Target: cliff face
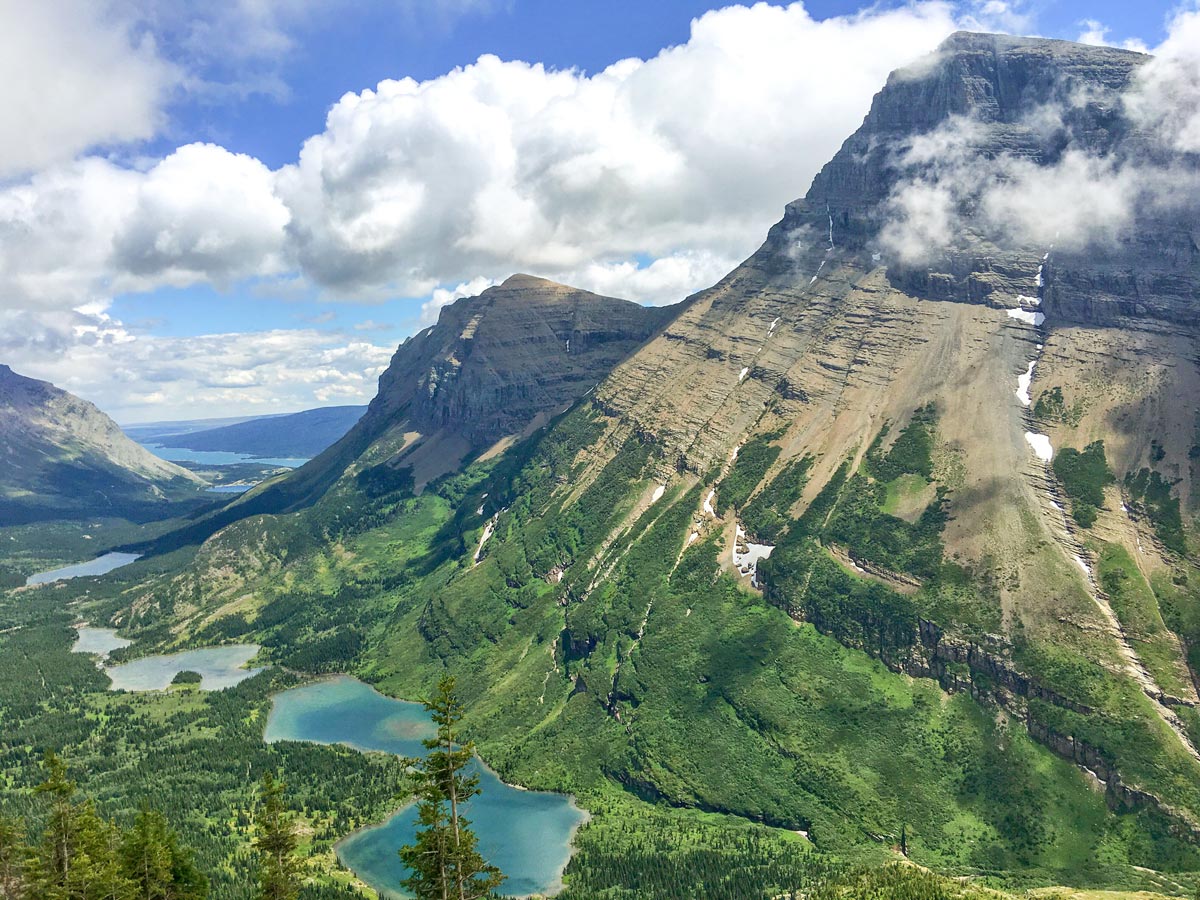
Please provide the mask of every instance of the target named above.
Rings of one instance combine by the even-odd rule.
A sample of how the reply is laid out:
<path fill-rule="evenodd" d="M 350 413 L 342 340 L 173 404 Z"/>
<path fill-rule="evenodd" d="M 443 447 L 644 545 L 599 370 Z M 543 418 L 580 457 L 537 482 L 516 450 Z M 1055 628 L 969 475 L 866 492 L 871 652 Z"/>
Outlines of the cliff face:
<path fill-rule="evenodd" d="M 170 491 L 192 492 L 201 482 L 194 474 L 157 457 L 128 438 L 112 420 L 93 405 L 50 384 L 15 374 L 9 367 L 0 365 L 0 495 L 0 505 L 10 523 L 60 514 L 106 515 L 141 515 L 165 502 Z"/>

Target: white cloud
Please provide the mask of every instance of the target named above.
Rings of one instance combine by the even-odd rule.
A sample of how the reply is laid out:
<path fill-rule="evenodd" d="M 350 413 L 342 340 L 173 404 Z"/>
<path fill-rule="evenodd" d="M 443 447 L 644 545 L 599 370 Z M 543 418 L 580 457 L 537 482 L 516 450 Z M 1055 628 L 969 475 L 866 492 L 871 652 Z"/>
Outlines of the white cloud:
<path fill-rule="evenodd" d="M 813 174 L 857 124 L 887 72 L 933 46 L 954 26 L 948 5 L 933 2 L 815 22 L 801 5 L 730 7 L 695 20 L 690 40 L 647 61 L 626 60 L 592 76 L 490 57 L 426 82 L 385 81 L 377 89 L 346 95 L 332 108 L 324 131 L 306 142 L 296 163 L 272 173 L 257 161 L 210 144 L 188 145 L 141 171 L 93 157 L 52 166 L 0 192 L 0 302 L 11 308 L 65 311 L 125 291 L 291 273 L 326 290 L 331 297 L 419 296 L 439 287 L 526 271 L 551 277 L 577 277 L 588 286 L 657 303 L 674 301 L 720 277 L 721 270 L 753 249 L 786 200 L 802 194 Z M 310 3 L 241 0 L 190 24 L 192 38 L 171 32 L 179 3 L 163 0 L 140 13 L 178 45 L 240 27 L 242 42 L 229 53 L 248 56 L 286 49 L 286 23 L 311 13 Z M 480 6 L 468 1 L 421 6 L 458 14 Z M 631 260 L 645 256 L 659 261 L 638 268 Z"/>
<path fill-rule="evenodd" d="M 73 309 L 85 303 L 103 301 L 115 292 L 152 289 L 164 285 L 181 286 L 203 280 L 219 284 L 253 274 L 273 274 L 281 269 L 287 210 L 273 192 L 273 174 L 258 161 L 208 144 L 183 146 L 144 173 L 92 157 L 49 169 L 0 193 L 0 306 L 21 309 Z"/>
<path fill-rule="evenodd" d="M 696 20 L 688 44 L 666 50 L 650 61 L 626 60 L 590 77 L 491 57 L 428 82 L 387 81 L 372 90 L 344 96 L 330 112 L 325 131 L 306 142 L 298 163 L 281 171 L 278 190 L 293 212 L 289 231 L 298 264 L 317 282 L 341 291 L 417 293 L 487 272 L 498 276 L 520 270 L 549 275 L 578 271 L 596 261 L 702 252 L 730 260 L 748 255 L 786 201 L 802 194 L 818 168 L 856 126 L 889 71 L 936 45 L 954 26 L 948 6 L 929 3 L 815 22 L 801 5 L 726 8 Z"/>
<path fill-rule="evenodd" d="M 580 268 L 556 275 L 560 281 L 604 295 L 618 297 L 649 305 L 665 305 L 677 302 L 696 290 L 714 284 L 731 271 L 741 260 L 735 257 L 708 252 L 681 251 L 655 260 L 640 268 L 634 261 L 592 262 Z"/>
<path fill-rule="evenodd" d="M 969 0 L 963 18 L 963 28 L 967 30 L 1016 34 L 1029 34 L 1033 32 L 1036 21 L 1036 15 L 1025 0 Z"/>
<path fill-rule="evenodd" d="M 131 19 L 118 15 L 111 4 L 94 0 L 0 0 L 0 121 L 6 126 L 4 139 L 0 144 L 0 179 L 66 160 L 94 146 L 151 138 L 162 123 L 163 106 L 181 73 L 159 56 L 152 39 L 135 36 Z"/>
<path fill-rule="evenodd" d="M 367 403 L 375 394 L 377 381 L 395 348 L 377 345 L 361 339 L 310 329 L 278 330 L 179 338 L 134 333 L 109 317 L 76 314 L 68 354 L 49 354 L 38 344 L 0 345 L 9 364 L 20 373 L 49 380 L 94 402 L 121 422 L 145 421 L 164 418 L 164 412 L 189 417 L 286 412 L 327 403 Z M 4 334 L 5 315 L 0 311 L 0 334 Z"/>
<path fill-rule="evenodd" d="M 1171 23 L 1169 36 L 1154 52 L 1156 56 L 1139 71 L 1135 90 L 1127 97 L 1126 108 L 1139 124 L 1157 133 L 1176 151 L 1191 153 L 1200 152 L 1200 9 L 1180 11 Z"/>
<path fill-rule="evenodd" d="M 1144 53 L 1149 51 L 1145 42 L 1137 38 L 1128 38 L 1118 42 L 1109 39 L 1110 28 L 1100 21 L 1095 19 L 1086 19 L 1079 22 L 1081 30 L 1076 40 L 1081 43 L 1099 46 L 1116 46 L 1126 49 Z"/>

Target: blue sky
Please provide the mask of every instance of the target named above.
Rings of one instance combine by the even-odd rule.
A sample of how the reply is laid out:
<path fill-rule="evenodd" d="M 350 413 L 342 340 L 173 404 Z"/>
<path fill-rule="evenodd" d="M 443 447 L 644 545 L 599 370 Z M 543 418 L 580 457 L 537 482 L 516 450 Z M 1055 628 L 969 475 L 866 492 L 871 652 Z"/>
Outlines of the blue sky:
<path fill-rule="evenodd" d="M 43 11 L 0 25 L 0 54 L 13 66 L 46 66 L 39 95 L 3 78 L 0 112 L 26 117 L 9 132 L 30 135 L 26 143 L 0 152 L 0 232 L 29 237 L 0 250 L 0 353 L 19 370 L 60 382 L 129 421 L 271 412 L 370 399 L 378 373 L 401 338 L 432 322 L 440 305 L 524 269 L 644 302 L 671 302 L 716 279 L 756 245 L 769 225 L 861 119 L 887 71 L 929 51 L 950 29 L 967 26 L 1155 48 L 1189 4 L 1031 0 L 862 4 L 835 0 L 737 10 L 694 0 L 556 0 L 238 0 L 212 5 L 173 0 L 50 0 Z M 650 63 L 607 69 L 628 58 Z"/>

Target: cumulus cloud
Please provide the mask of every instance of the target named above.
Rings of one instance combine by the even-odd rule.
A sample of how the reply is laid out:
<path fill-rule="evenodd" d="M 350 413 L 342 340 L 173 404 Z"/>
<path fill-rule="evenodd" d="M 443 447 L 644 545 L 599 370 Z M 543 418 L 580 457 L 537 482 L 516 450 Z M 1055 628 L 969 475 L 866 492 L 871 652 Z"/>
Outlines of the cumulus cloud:
<path fill-rule="evenodd" d="M 118 292 L 293 271 L 336 297 L 429 296 L 434 288 L 525 271 L 552 277 L 580 276 L 589 286 L 659 302 L 677 299 L 719 276 L 718 268 L 750 253 L 786 200 L 802 194 L 812 176 L 859 120 L 888 71 L 935 45 L 954 25 L 947 5 L 928 4 L 815 21 L 801 5 L 733 7 L 706 14 L 694 23 L 690 40 L 647 61 L 624 60 L 592 76 L 490 57 L 430 81 L 397 80 L 343 98 L 331 109 L 324 131 L 305 142 L 297 162 L 273 173 L 256 161 L 205 143 L 183 147 L 143 172 L 91 157 L 42 170 L 31 180 L 0 192 L 4 303 L 66 309 Z M 306 5 L 242 3 L 229 7 L 238 23 L 258 9 L 250 35 L 255 46 L 284 40 L 278 22 Z M 639 268 L 633 258 L 662 260 Z"/>
<path fill-rule="evenodd" d="M 377 345 L 358 337 L 309 329 L 277 330 L 180 338 L 155 336 L 128 330 L 123 324 L 105 316 L 83 312 L 64 323 L 75 332 L 67 355 L 48 354 L 35 342 L 0 341 L 6 360 L 17 372 L 51 381 L 100 404 L 121 423 L 162 419 L 165 411 L 190 417 L 287 412 L 321 404 L 366 403 L 374 396 L 377 382 L 395 347 Z"/>
<path fill-rule="evenodd" d="M 256 160 L 213 145 L 199 144 L 182 147 L 143 173 L 94 157 L 51 168 L 0 193 L 0 305 L 24 309 L 70 309 L 110 297 L 114 292 L 150 289 L 165 285 L 181 286 L 204 280 L 220 285 L 247 275 L 276 273 L 281 268 L 287 209 L 273 192 L 273 174 Z"/>
<path fill-rule="evenodd" d="M 182 74 L 158 55 L 153 40 L 136 35 L 133 22 L 108 3 L 91 0 L 39 0 L 35 2 L 0 1 L 0 120 L 5 123 L 5 138 L 0 144 L 0 178 L 11 177 L 71 158 L 94 146 L 151 138 L 162 122 L 163 105 Z"/>
<path fill-rule="evenodd" d="M 490 57 L 431 81 L 398 80 L 343 98 L 331 109 L 324 132 L 306 141 L 297 163 L 279 172 L 278 190 L 293 212 L 288 234 L 298 262 L 317 282 L 344 291 L 418 293 L 486 271 L 498 275 L 519 270 L 551 275 L 576 271 L 599 259 L 626 260 L 640 254 L 661 257 L 684 251 L 737 259 L 751 251 L 785 201 L 803 193 L 814 173 L 856 126 L 889 71 L 934 46 L 954 27 L 948 6 L 934 3 L 817 21 L 801 5 L 733 7 L 709 13 L 694 22 L 690 40 L 647 61 L 624 60 L 592 76 Z"/>

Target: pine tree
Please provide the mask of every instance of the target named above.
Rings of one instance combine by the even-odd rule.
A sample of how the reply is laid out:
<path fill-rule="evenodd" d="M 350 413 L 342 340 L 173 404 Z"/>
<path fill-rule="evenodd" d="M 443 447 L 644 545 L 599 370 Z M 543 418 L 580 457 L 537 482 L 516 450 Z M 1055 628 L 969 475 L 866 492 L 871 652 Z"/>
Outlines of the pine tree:
<path fill-rule="evenodd" d="M 36 788 L 36 793 L 47 798 L 50 806 L 46 827 L 41 843 L 34 854 L 30 871 L 29 894 L 39 900 L 127 900 L 134 886 L 124 875 L 119 862 L 119 833 L 113 824 L 102 819 L 88 800 L 77 802 L 75 798 L 76 785 L 67 776 L 65 764 L 54 752 L 47 752 L 44 763 L 47 779 Z"/>
<path fill-rule="evenodd" d="M 259 833 L 253 842 L 259 858 L 259 900 L 296 900 L 299 892 L 301 867 L 297 854 L 298 840 L 293 817 L 285 811 L 283 795 L 285 785 L 269 772 L 264 775 L 261 791 L 261 802 L 256 821 Z"/>
<path fill-rule="evenodd" d="M 26 874 L 30 851 L 25 842 L 24 829 L 19 821 L 0 816 L 0 900 L 21 900 L 28 896 L 26 890 Z"/>
<path fill-rule="evenodd" d="M 194 865 L 190 852 L 180 846 L 178 837 L 161 813 L 143 807 L 129 832 L 124 836 L 121 846 L 121 860 L 124 872 L 134 885 L 136 900 L 203 900 L 207 895 L 207 880 Z"/>
<path fill-rule="evenodd" d="M 455 694 L 455 678 L 446 675 L 439 683 L 435 697 L 424 704 L 437 727 L 436 736 L 423 742 L 429 752 L 426 757 L 409 760 L 418 803 L 418 832 L 415 843 L 400 849 L 400 856 L 413 873 L 402 885 L 423 900 L 476 900 L 490 896 L 505 878 L 496 867 L 487 864 L 477 849 L 477 839 L 462 811 L 462 805 L 479 792 L 478 776 L 465 772 L 474 755 L 473 743 L 458 744 L 456 731 L 465 713 Z"/>

